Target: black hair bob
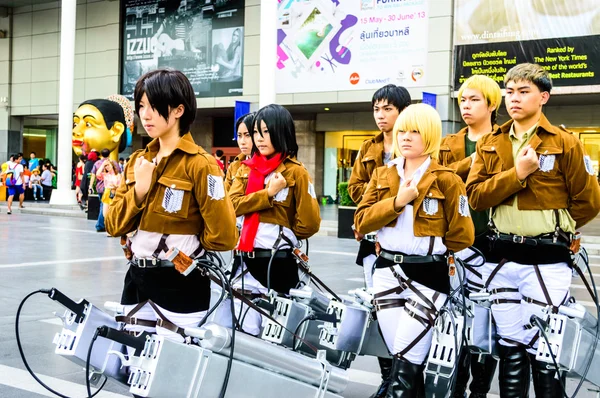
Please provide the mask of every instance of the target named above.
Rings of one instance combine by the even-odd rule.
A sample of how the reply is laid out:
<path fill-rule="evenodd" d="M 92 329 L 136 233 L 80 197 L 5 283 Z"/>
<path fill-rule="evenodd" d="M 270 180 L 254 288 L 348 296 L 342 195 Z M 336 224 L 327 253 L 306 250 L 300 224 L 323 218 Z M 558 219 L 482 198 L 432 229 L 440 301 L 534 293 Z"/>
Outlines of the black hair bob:
<path fill-rule="evenodd" d="M 79 106 L 88 105 L 94 106 L 103 116 L 107 129 L 111 129 L 116 121 L 123 124 L 124 129 L 120 139 L 118 150 L 120 152 L 125 150 L 127 143 L 127 125 L 122 106 L 113 101 L 104 99 L 95 99 L 82 102 Z"/>
<path fill-rule="evenodd" d="M 256 112 L 252 112 L 241 116 L 238 118 L 235 124 L 235 133 L 236 135 L 242 122 L 246 127 L 251 136 L 253 133 L 253 125 Z"/>
<path fill-rule="evenodd" d="M 372 98 L 372 106 L 375 106 L 376 103 L 380 101 L 385 100 L 391 105 L 395 106 L 401 113 L 405 108 L 411 104 L 411 99 L 410 94 L 406 88 L 401 86 L 397 86 L 392 84 L 389 84 L 377 90 L 374 94 Z"/>
<path fill-rule="evenodd" d="M 148 72 L 138 79 L 134 93 L 135 111 L 139 118 L 140 101 L 145 93 L 149 103 L 165 120 L 169 119 L 170 110 L 176 108 L 180 105 L 184 105 L 184 112 L 179 121 L 179 135 L 182 136 L 188 132 L 191 125 L 195 119 L 197 107 L 195 94 L 192 86 L 187 78 L 182 72 L 169 68 L 164 68 Z"/>
<path fill-rule="evenodd" d="M 257 132 L 263 136 L 262 130 L 260 127 L 264 121 L 269 133 L 271 142 L 274 148 L 276 153 L 280 153 L 287 157 L 297 157 L 298 147 L 296 139 L 295 127 L 293 119 L 288 110 L 282 106 L 275 104 L 270 104 L 260 109 L 256 114 L 254 121 L 254 125 L 252 137 L 253 147 L 253 153 L 259 153 L 256 144 L 254 137 L 254 132 Z"/>

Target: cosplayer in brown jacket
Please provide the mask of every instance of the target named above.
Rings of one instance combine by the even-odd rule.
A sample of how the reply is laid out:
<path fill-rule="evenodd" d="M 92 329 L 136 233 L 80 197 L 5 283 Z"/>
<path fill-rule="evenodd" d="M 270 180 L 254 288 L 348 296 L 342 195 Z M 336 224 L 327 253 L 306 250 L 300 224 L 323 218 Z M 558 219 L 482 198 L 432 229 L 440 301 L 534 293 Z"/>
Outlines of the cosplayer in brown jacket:
<path fill-rule="evenodd" d="M 253 123 L 255 114 L 254 112 L 241 116 L 236 122 L 237 143 L 241 152 L 229 166 L 227 170 L 225 181 L 225 188 L 227 192 L 229 191 L 239 168 L 240 168 L 242 162 L 250 157 L 253 149 L 252 136 Z"/>
<path fill-rule="evenodd" d="M 197 270 L 186 276 L 180 274 L 168 263 L 166 254 L 169 249 L 177 248 L 186 255 L 194 257 L 202 255 L 204 250 L 224 251 L 233 249 L 237 240 L 234 208 L 224 189 L 222 172 L 214 159 L 194 142 L 188 130 L 195 117 L 196 103 L 193 88 L 182 72 L 170 70 L 157 70 L 142 76 L 136 85 L 135 94 L 136 112 L 149 135 L 154 138 L 145 149 L 134 152 L 125 170 L 125 176 L 108 211 L 105 228 L 113 236 L 129 235 L 128 244 L 132 252 L 121 303 L 129 306 L 150 300 L 163 309 L 176 313 L 197 313 L 199 322 L 202 312 L 208 309 L 210 298 L 210 281 Z M 169 96 L 157 94 L 169 89 Z"/>

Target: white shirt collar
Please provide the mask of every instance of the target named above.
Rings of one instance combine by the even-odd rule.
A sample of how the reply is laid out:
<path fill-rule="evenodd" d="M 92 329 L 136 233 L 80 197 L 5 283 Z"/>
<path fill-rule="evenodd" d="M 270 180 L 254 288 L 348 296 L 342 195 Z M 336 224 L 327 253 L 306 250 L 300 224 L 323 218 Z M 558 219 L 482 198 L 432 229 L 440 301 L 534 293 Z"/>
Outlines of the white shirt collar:
<path fill-rule="evenodd" d="M 387 166 L 391 167 L 395 164 L 398 174 L 402 181 L 406 179 L 404 175 L 404 170 L 405 158 L 400 156 L 388 162 Z M 420 180 L 430 165 L 431 163 L 431 157 L 429 156 L 423 163 L 414 173 L 412 177 L 414 183 L 418 184 Z"/>

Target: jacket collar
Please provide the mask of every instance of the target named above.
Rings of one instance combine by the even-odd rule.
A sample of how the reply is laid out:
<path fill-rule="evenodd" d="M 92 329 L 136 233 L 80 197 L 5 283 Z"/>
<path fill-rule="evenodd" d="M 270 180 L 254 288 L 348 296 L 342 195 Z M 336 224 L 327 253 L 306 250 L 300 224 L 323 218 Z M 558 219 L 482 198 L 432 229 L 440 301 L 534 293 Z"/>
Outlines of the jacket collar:
<path fill-rule="evenodd" d="M 186 153 L 191 154 L 195 154 L 199 153 L 199 147 L 196 145 L 190 132 L 188 132 L 179 139 L 177 144 L 174 150 L 180 150 Z M 148 153 L 154 154 L 158 153 L 159 147 L 160 147 L 158 139 L 153 139 L 147 146 L 144 153 Z"/>
<path fill-rule="evenodd" d="M 362 159 L 364 161 L 374 160 L 377 166 L 383 166 L 383 158 L 384 146 L 383 142 L 385 134 L 381 133 L 370 140 L 374 145 L 370 145 L 368 151 L 364 155 Z M 393 158 L 393 152 L 392 155 Z"/>
<path fill-rule="evenodd" d="M 466 151 L 465 144 L 465 137 L 467 134 L 467 126 L 456 133 L 457 134 L 449 135 L 446 140 L 445 144 L 450 151 L 454 159 L 464 159 Z"/>
<path fill-rule="evenodd" d="M 513 125 L 514 121 L 511 119 L 496 130 L 493 134 L 496 136 L 502 135 L 505 139 L 501 140 L 497 149 L 497 151 L 507 168 L 513 167 L 514 161 L 512 154 L 512 145 L 508 136 Z M 557 133 L 554 126 L 550 123 L 544 114 L 542 113 L 538 122 L 538 126 L 536 132 L 531 139 L 529 144 L 535 151 L 542 142 L 542 138 L 540 138 L 540 133 L 547 133 L 555 136 Z"/>
<path fill-rule="evenodd" d="M 288 156 L 288 157 L 284 159 L 284 161 L 276 168 L 275 172 L 280 172 L 280 173 L 287 169 L 286 164 L 287 163 L 291 163 L 300 166 L 302 166 L 302 164 L 295 156 L 293 157 Z"/>
<path fill-rule="evenodd" d="M 436 159 L 431 158 L 429 166 L 417 184 L 419 195 L 413 204 L 415 210 L 415 214 L 431 186 L 437 179 L 437 171 L 448 171 L 452 172 L 452 170 L 439 164 Z M 390 192 L 395 195 L 398 191 L 400 184 L 400 176 L 396 170 L 391 170 L 389 165 L 387 169 L 388 181 L 390 188 Z M 397 164 L 398 160 L 394 163 Z"/>

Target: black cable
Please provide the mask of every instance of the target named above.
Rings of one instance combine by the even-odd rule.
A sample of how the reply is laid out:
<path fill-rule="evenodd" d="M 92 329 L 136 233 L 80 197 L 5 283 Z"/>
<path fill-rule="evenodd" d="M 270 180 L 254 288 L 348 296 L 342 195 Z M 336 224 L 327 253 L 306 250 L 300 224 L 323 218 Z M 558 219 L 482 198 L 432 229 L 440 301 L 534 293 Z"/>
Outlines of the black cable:
<path fill-rule="evenodd" d="M 273 260 L 275 257 L 275 253 L 279 250 L 277 249 L 274 253 L 272 250 L 272 254 L 269 260 L 269 261 L 267 269 L 267 290 L 270 291 L 271 289 L 271 268 Z"/>
<path fill-rule="evenodd" d="M 92 398 L 94 395 L 92 395 L 90 381 L 90 365 L 91 355 L 95 341 L 98 338 L 100 327 L 98 327 L 95 332 L 90 343 L 86 359 L 85 375 L 86 381 L 86 389 L 88 398 Z M 108 379 L 105 375 L 105 380 L 103 386 Z"/>
<path fill-rule="evenodd" d="M 223 383 L 219 397 L 224 398 L 226 393 L 233 363 L 233 356 L 235 348 L 235 337 L 236 329 L 235 325 L 236 321 L 232 287 L 222 270 L 214 263 L 206 259 L 197 260 L 198 266 L 202 266 L 215 274 L 220 280 L 223 287 L 227 287 L 230 297 L 230 309 L 232 317 L 232 323 L 231 328 L 232 330 L 230 350 L 227 367 Z"/>
<path fill-rule="evenodd" d="M 551 346 L 546 333 L 545 328 L 542 324 L 539 317 L 535 315 L 533 315 L 530 320 L 533 320 L 536 325 L 540 331 L 540 332 L 548 347 L 552 360 L 557 372 L 559 384 L 560 384 L 563 396 L 569 398 L 567 394 L 565 386 L 561 377 L 560 376 L 560 368 L 552 351 Z"/>
<path fill-rule="evenodd" d="M 591 366 L 600 337 L 600 304 L 598 300 L 598 293 L 593 274 L 590 267 L 589 262 L 589 258 L 585 249 L 586 248 L 581 248 L 585 253 L 584 263 L 586 264 L 586 267 L 590 276 L 591 283 L 595 294 L 593 298 L 594 302 L 596 306 L 597 317 L 596 328 L 596 334 L 593 343 L 588 355 L 589 355 L 585 369 L 582 375 L 581 379 L 574 392 L 573 396 L 574 398 L 583 385 L 583 384 Z"/>
<path fill-rule="evenodd" d="M 295 329 L 293 335 L 293 342 L 292 347 L 293 351 L 295 351 L 300 347 L 296 347 L 296 337 L 303 323 L 309 320 L 313 320 L 314 319 L 314 315 L 312 314 L 305 316 L 299 323 Z"/>
<path fill-rule="evenodd" d="M 48 289 L 41 289 L 30 293 L 23 299 L 19 305 L 16 316 L 15 325 L 15 330 L 16 340 L 19 352 L 24 365 L 32 377 L 43 387 L 50 392 L 62 398 L 72 398 L 56 391 L 47 385 L 34 373 L 26 359 L 22 346 L 20 338 L 19 325 L 20 316 L 24 303 L 32 296 L 39 293 L 49 294 L 50 290 Z M 91 397 L 96 396 L 102 389 L 106 385 L 107 379 L 106 378 L 104 382 L 100 387 Z"/>

